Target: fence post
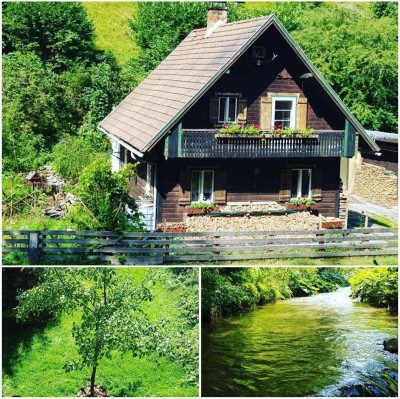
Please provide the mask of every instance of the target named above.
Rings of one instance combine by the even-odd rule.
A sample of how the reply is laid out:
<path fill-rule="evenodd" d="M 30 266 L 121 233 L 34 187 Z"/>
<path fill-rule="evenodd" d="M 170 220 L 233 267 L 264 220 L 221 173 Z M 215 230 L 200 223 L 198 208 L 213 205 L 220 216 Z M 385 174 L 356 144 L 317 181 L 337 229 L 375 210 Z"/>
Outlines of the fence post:
<path fill-rule="evenodd" d="M 218 239 L 222 236 L 219 235 L 216 235 L 215 234 L 214 239 Z M 218 256 L 219 254 L 220 256 L 221 252 L 214 252 L 213 254 Z M 215 244 L 213 245 L 215 248 L 220 246 L 219 244 Z"/>
<path fill-rule="evenodd" d="M 39 231 L 32 231 L 28 233 L 28 257 L 30 262 L 36 264 L 39 262 Z"/>

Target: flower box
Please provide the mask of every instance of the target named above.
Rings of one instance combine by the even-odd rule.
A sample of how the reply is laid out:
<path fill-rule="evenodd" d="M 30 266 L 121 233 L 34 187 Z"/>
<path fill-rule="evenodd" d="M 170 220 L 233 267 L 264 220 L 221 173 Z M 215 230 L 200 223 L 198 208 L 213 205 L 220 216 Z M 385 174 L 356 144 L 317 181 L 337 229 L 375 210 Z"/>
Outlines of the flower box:
<path fill-rule="evenodd" d="M 305 204 L 300 204 L 286 203 L 286 208 L 290 210 L 303 211 L 317 210 L 317 208 L 316 204 L 308 205 L 308 206 Z"/>
<path fill-rule="evenodd" d="M 217 138 L 226 138 L 230 139 L 239 138 L 247 138 L 245 139 L 252 138 L 261 139 L 265 138 L 265 135 L 263 134 L 236 134 L 222 133 L 218 133 L 214 136 Z"/>
<path fill-rule="evenodd" d="M 319 137 L 318 134 L 314 134 L 306 136 L 305 136 L 301 134 L 286 135 L 282 133 L 282 134 L 277 133 L 271 134 L 272 133 L 268 133 L 263 136 L 263 137 L 267 139 L 288 139 L 292 138 L 311 139 L 316 139 Z"/>
<path fill-rule="evenodd" d="M 343 221 L 341 220 L 324 220 L 326 221 L 322 221 L 321 228 L 324 229 L 339 229 L 343 228 Z"/>
<path fill-rule="evenodd" d="M 215 207 L 213 208 L 208 209 L 194 208 L 187 208 L 187 215 L 189 216 L 202 215 L 219 211 L 219 207 Z"/>

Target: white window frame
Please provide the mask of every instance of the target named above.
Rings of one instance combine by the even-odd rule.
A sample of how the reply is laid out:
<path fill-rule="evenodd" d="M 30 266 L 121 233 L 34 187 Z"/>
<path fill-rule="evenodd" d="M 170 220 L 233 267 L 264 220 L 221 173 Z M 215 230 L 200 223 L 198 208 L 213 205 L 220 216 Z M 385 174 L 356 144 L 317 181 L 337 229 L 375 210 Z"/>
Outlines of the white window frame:
<path fill-rule="evenodd" d="M 206 202 L 210 202 L 210 203 L 214 201 L 214 187 L 215 175 L 214 170 L 193 170 L 192 172 L 191 185 L 191 203 Z M 199 173 L 199 180 L 200 178 L 199 185 L 199 198 L 203 198 L 204 196 L 204 174 L 207 172 L 211 172 L 212 174 L 211 198 L 212 199 L 206 200 L 204 200 L 200 199 L 196 201 L 195 202 L 192 198 L 193 190 L 193 174 L 194 172 Z"/>
<path fill-rule="evenodd" d="M 238 96 L 234 96 L 222 95 L 218 97 L 218 122 L 221 123 L 236 123 L 238 119 Z M 235 99 L 235 120 L 231 121 L 229 119 L 229 101 L 230 97 Z M 228 99 L 225 102 L 224 116 L 224 120 L 220 120 L 221 100 L 223 98 Z"/>
<path fill-rule="evenodd" d="M 296 127 L 296 119 L 297 101 L 297 97 L 295 96 L 273 96 L 272 99 L 272 108 L 271 123 L 271 127 L 273 131 L 276 122 L 275 121 L 275 111 L 276 101 L 291 101 L 292 103 L 292 111 L 290 117 L 290 128 L 293 129 Z"/>
<path fill-rule="evenodd" d="M 295 168 L 291 169 L 293 175 L 294 170 L 295 171 L 305 171 L 303 170 L 309 171 L 310 175 L 308 191 L 308 195 L 306 196 L 301 194 L 302 185 L 302 181 L 303 173 L 298 173 L 296 196 L 297 197 L 291 197 L 291 199 L 303 198 L 312 199 L 312 177 L 313 173 L 311 172 L 314 171 L 310 168 Z M 291 187 L 291 196 L 293 191 Z"/>

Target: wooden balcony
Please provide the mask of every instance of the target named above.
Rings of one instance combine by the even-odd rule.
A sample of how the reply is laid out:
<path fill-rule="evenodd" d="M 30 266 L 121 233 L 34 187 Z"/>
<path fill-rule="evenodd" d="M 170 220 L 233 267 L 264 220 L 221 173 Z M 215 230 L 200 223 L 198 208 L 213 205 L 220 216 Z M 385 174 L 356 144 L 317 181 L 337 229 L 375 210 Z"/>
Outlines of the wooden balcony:
<path fill-rule="evenodd" d="M 176 128 L 166 142 L 165 155 L 169 158 L 250 158 L 315 157 L 338 157 L 343 155 L 345 132 L 334 130 L 315 131 L 315 135 L 309 138 L 299 137 L 265 137 L 267 138 L 249 136 L 227 137 L 220 135 L 218 130 L 200 129 L 184 129 L 180 131 Z"/>

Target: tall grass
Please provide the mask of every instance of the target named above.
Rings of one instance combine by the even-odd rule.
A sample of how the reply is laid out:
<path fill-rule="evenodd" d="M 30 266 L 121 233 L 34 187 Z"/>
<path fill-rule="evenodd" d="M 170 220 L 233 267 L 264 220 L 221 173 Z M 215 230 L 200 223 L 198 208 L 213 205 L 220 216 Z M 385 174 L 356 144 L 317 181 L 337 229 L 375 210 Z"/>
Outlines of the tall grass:
<path fill-rule="evenodd" d="M 131 30 L 128 23 L 129 19 L 136 13 L 136 2 L 83 2 L 90 19 L 94 22 L 96 38 L 95 43 L 101 49 L 112 51 L 116 57 L 119 64 L 123 65 L 128 59 L 136 54 L 138 50 Z"/>

